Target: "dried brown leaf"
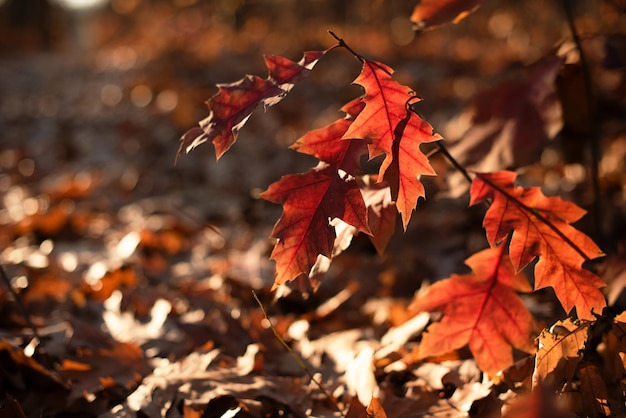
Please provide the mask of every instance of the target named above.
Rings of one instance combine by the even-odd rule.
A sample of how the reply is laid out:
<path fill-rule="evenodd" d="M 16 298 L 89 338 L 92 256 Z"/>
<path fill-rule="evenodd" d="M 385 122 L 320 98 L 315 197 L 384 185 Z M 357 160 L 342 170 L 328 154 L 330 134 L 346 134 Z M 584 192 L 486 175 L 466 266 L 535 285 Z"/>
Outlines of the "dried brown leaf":
<path fill-rule="evenodd" d="M 582 353 L 588 337 L 590 322 L 575 323 L 570 319 L 556 322 L 549 330 L 544 329 L 538 337 L 539 347 L 536 357 L 535 369 L 533 375 L 533 388 L 540 383 L 548 387 L 557 386 L 565 382 L 571 381 L 582 358 Z"/>

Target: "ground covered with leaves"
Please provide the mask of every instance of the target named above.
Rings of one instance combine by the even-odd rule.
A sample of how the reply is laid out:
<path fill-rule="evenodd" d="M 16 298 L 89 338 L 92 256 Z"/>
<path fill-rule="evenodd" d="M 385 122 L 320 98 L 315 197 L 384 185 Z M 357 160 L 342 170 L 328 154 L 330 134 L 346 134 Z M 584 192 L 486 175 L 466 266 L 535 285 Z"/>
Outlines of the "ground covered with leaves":
<path fill-rule="evenodd" d="M 423 179 L 429 199 L 420 204 L 404 234 L 400 222 L 383 256 L 363 233 L 312 284 L 301 281 L 274 290 L 271 231 L 281 208 L 259 198 L 260 193 L 285 174 L 307 171 L 314 159 L 285 148 L 305 133 L 341 117 L 336 109 L 362 91 L 348 84 L 359 74 L 360 64 L 349 54 L 329 56 L 276 107 L 253 114 L 232 150 L 217 162 L 210 146 L 176 158 L 180 136 L 207 115 L 202 102 L 216 93 L 215 83 L 233 82 L 247 73 L 264 75 L 263 53 L 299 59 L 306 50 L 323 50 L 336 42 L 326 31 L 330 28 L 366 57 L 394 66 L 396 79 L 417 89 L 425 101 L 418 110 L 447 140 L 463 165 L 477 161 L 471 155 L 490 154 L 478 140 L 512 128 L 508 125 L 468 124 L 465 109 L 478 91 L 477 103 L 489 96 L 530 96 L 528 84 L 503 83 L 555 47 L 573 61 L 575 51 L 559 4 L 540 2 L 490 2 L 456 25 L 414 35 L 410 21 L 412 2 L 306 1 L 215 2 L 116 0 L 98 11 L 72 13 L 54 9 L 40 25 L 3 25 L 0 62 L 0 256 L 7 283 L 0 286 L 0 411 L 7 416 L 198 417 L 464 417 L 505 417 L 567 416 L 550 410 L 555 404 L 589 417 L 626 414 L 623 393 L 626 320 L 623 313 L 626 165 L 624 5 L 605 1 L 597 14 L 581 12 L 578 20 L 597 82 L 601 114 L 600 186 L 603 193 L 600 246 L 608 256 L 593 267 L 604 281 L 610 312 L 592 323 L 569 320 L 549 288 L 522 297 L 537 322 L 533 331 L 542 345 L 541 364 L 531 355 L 515 351 L 515 366 L 492 377 L 482 372 L 467 348 L 426 360 L 420 354 L 423 332 L 438 315 L 408 309 L 415 296 L 428 294 L 432 283 L 455 274 L 470 274 L 465 258 L 488 246 L 482 226 L 484 207 L 470 207 L 463 179 L 434 152 L 429 154 L 438 178 Z M 573 141 L 552 140 L 535 159 L 515 154 L 510 166 L 523 165 L 522 180 L 592 210 L 594 205 L 585 158 L 584 94 L 577 73 L 559 75 L 555 94 L 572 106 L 555 118 L 548 102 L 538 123 L 530 116 L 522 128 L 539 136 L 565 129 Z M 529 390 L 537 373 L 561 384 L 559 395 Z M 593 216 L 576 225 L 593 235 Z M 592 37 L 608 24 L 611 35 Z M 0 6 L 0 18 L 6 23 L 7 11 Z"/>

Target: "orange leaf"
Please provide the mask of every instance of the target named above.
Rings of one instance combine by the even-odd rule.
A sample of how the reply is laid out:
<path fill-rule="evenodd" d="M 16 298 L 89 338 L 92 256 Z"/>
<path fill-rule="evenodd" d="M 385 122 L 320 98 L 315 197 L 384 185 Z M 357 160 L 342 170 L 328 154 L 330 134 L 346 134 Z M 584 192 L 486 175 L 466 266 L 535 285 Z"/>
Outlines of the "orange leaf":
<path fill-rule="evenodd" d="M 570 225 L 581 218 L 586 212 L 575 204 L 564 201 L 558 197 L 546 197 L 538 187 L 523 188 L 513 184 L 517 173 L 509 171 L 500 171 L 492 174 L 477 173 L 471 187 L 471 206 L 488 199 L 492 201 L 483 222 L 490 245 L 494 246 L 503 241 L 513 231 L 509 250 L 510 258 L 516 270 L 520 270 L 537 257 L 540 257 L 535 267 L 535 289 L 552 286 L 562 306 L 568 312 L 575 306 L 580 319 L 594 319 L 592 312 L 601 313 L 606 304 L 605 299 L 599 288 L 605 285 L 598 276 L 582 268 L 583 261 L 599 257 L 604 254 L 590 238 Z"/>
<path fill-rule="evenodd" d="M 530 292 L 531 288 L 523 275 L 514 273 L 513 267 L 504 253 L 504 246 L 486 249 L 468 258 L 465 263 L 471 267 L 474 273 L 466 275 L 453 275 L 449 278 L 435 283 L 412 303 L 410 309 L 421 311 L 443 311 L 443 317 L 440 322 L 432 324 L 424 335 L 418 352 L 421 358 L 446 354 L 467 344 L 481 369 L 491 375 L 513 364 L 512 347 L 528 351 L 533 349 L 531 338 L 533 324 L 532 317 L 515 291 Z"/>
<path fill-rule="evenodd" d="M 258 105 L 262 103 L 266 108 L 279 103 L 293 87 L 295 82 L 307 75 L 317 62 L 329 50 L 322 51 L 305 52 L 303 57 L 297 64 L 281 56 L 269 56 L 264 58 L 269 72 L 268 77 L 264 79 L 253 75 L 249 75 L 234 83 L 218 85 L 219 92 L 206 103 L 210 111 L 209 116 L 200 122 L 200 128 L 193 128 L 182 136 L 178 156 L 183 152 L 188 153 L 199 145 L 207 141 L 212 141 L 215 147 L 217 160 L 235 143 L 239 131 L 245 124 Z"/>
<path fill-rule="evenodd" d="M 417 199 L 424 196 L 424 188 L 418 178 L 421 175 L 436 175 L 427 158 L 419 149 L 420 144 L 440 140 L 440 136 L 433 133 L 432 127 L 413 112 L 408 110 L 408 105 L 420 100 L 410 88 L 402 85 L 391 78 L 393 70 L 384 64 L 365 60 L 360 74 L 354 82 L 365 88 L 363 99 L 365 106 L 342 137 L 348 139 L 363 139 L 368 141 L 369 159 L 374 158 L 382 154 L 386 155 L 379 171 L 379 178 L 386 181 L 390 184 L 392 195 L 402 216 L 405 229 L 416 206 Z"/>
<path fill-rule="evenodd" d="M 482 0 L 421 0 L 414 10 L 410 20 L 416 25 L 416 29 L 421 30 L 443 24 L 452 21 L 456 23 L 478 8 Z"/>
<path fill-rule="evenodd" d="M 400 122 L 396 129 L 397 137 L 392 149 L 393 158 L 383 175 L 383 179 L 389 183 L 392 196 L 395 200 L 398 212 L 402 215 L 403 227 L 406 229 L 419 197 L 425 197 L 424 187 L 418 177 L 423 174 L 435 175 L 434 171 L 430 165 L 427 158 L 419 149 L 419 144 L 441 139 L 438 135 L 433 135 L 431 126 L 420 118 L 413 112 L 409 112 L 406 119 Z M 381 171 L 385 168 L 383 163 Z"/>

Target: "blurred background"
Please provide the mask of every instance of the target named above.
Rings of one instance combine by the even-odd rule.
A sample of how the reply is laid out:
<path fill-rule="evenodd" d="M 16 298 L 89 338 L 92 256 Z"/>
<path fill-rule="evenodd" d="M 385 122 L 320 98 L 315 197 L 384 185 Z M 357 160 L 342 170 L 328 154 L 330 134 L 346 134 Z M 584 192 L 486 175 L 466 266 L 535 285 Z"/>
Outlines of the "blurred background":
<path fill-rule="evenodd" d="M 337 119 L 341 105 L 362 93 L 359 87 L 350 84 L 360 71 L 360 65 L 347 51 L 337 50 L 323 59 L 307 80 L 300 83 L 283 102 L 264 113 L 259 109 L 240 133 L 238 142 L 217 164 L 210 143 L 175 161 L 179 137 L 209 113 L 203 102 L 216 93 L 215 84 L 235 82 L 247 74 L 266 75 L 262 54 L 276 54 L 298 61 L 305 50 L 322 50 L 336 43 L 326 31 L 333 30 L 360 54 L 394 67 L 398 81 L 414 88 L 425 99 L 418 110 L 445 137 L 458 130 L 458 118 L 476 93 L 499 82 L 559 48 L 575 63 L 575 48 L 559 1 L 489 1 L 460 23 L 416 34 L 409 19 L 416 2 L 391 0 L 0 0 L 0 251 L 3 262 L 19 266 L 47 240 L 54 243 L 59 261 L 67 251 L 75 255 L 76 262 L 60 266 L 80 283 L 95 258 L 107 259 L 101 248 L 133 231 L 196 231 L 210 224 L 222 228 L 222 244 L 179 241 L 169 251 L 186 261 L 196 247 L 199 263 L 182 272 L 215 272 L 218 267 L 256 288 L 272 284 L 272 265 L 267 259 L 272 243 L 267 239 L 281 208 L 256 199 L 257 193 L 285 174 L 308 170 L 316 161 L 285 148 L 307 131 Z M 607 192 L 605 229 L 618 237 L 623 228 L 626 141 L 624 137 L 624 1 L 579 0 L 571 3 L 594 74 L 602 115 L 602 188 Z M 411 295 L 423 278 L 441 278 L 461 269 L 467 255 L 486 245 L 481 225 L 481 210 L 466 210 L 467 196 L 454 201 L 422 203 L 409 231 L 384 258 L 374 260 L 378 272 L 372 282 L 387 282 L 391 293 Z M 591 127 L 579 127 L 585 99 L 579 84 L 574 90 L 566 82 L 567 102 L 578 104 L 565 117 L 572 141 L 556 140 L 526 173 L 550 193 L 557 193 L 591 207 L 584 137 Z M 426 179 L 429 196 L 445 186 L 446 163 L 435 156 L 432 161 L 441 178 Z M 172 277 L 172 259 L 142 263 L 156 275 Z M 357 239 L 354 250 L 372 258 L 372 246 Z M 446 236 L 440 240 L 423 240 L 423 236 Z M 214 264 L 210 255 L 228 262 Z M 144 250 L 150 256 L 164 249 Z M 235 247 L 236 257 L 226 254 Z"/>

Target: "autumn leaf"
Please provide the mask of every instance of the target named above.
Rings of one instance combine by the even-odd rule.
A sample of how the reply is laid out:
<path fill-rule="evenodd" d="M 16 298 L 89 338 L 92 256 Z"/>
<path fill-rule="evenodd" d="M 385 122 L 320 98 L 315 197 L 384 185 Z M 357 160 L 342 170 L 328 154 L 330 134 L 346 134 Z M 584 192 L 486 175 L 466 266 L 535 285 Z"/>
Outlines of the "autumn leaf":
<path fill-rule="evenodd" d="M 362 99 L 365 105 L 343 136 L 346 139 L 363 139 L 368 141 L 369 159 L 386 154 L 379 171 L 379 178 L 388 182 L 391 188 L 392 196 L 402 217 L 405 230 L 419 197 L 424 197 L 424 188 L 419 179 L 420 175 L 436 175 L 427 158 L 419 149 L 420 144 L 441 140 L 440 136 L 433 133 L 432 127 L 413 112 L 409 111 L 408 105 L 421 100 L 410 88 L 402 85 L 392 79 L 393 70 L 385 64 L 364 60 L 362 71 L 354 82 L 365 88 L 365 94 Z"/>
<path fill-rule="evenodd" d="M 413 113 L 409 112 L 406 118 L 396 127 L 397 138 L 393 145 L 392 152 L 393 160 L 383 175 L 383 179 L 390 185 L 392 198 L 396 201 L 397 210 L 401 214 L 404 230 L 406 230 L 412 214 L 415 209 L 418 198 L 426 196 L 424 187 L 419 178 L 421 174 L 435 175 L 434 171 L 428 162 L 427 158 L 419 149 L 419 141 L 413 139 L 420 138 L 426 139 L 422 142 L 430 142 L 441 138 L 437 135 L 433 135 L 431 126 Z"/>
<path fill-rule="evenodd" d="M 550 387 L 572 379 L 576 371 L 578 364 L 582 359 L 582 351 L 588 338 L 589 328 L 589 322 L 575 323 L 570 319 L 556 322 L 549 330 L 543 330 L 538 338 L 538 349 L 535 362 L 535 369 L 533 373 L 533 388 L 540 384 Z"/>
<path fill-rule="evenodd" d="M 546 197 L 538 187 L 523 188 L 514 184 L 516 172 L 501 171 L 491 174 L 477 173 L 471 187 L 470 206 L 489 199 L 492 202 L 485 215 L 483 224 L 490 245 L 495 246 L 503 241 L 512 232 L 509 254 L 515 270 L 519 271 L 539 256 L 535 269 L 535 289 L 552 286 L 562 306 L 568 313 L 574 306 L 580 319 L 594 319 L 592 312 L 601 313 L 606 304 L 605 299 L 599 288 L 605 285 L 598 276 L 582 268 L 583 262 L 602 256 L 602 252 L 590 238 L 570 225 L 580 219 L 587 212 L 570 202 L 564 201 L 558 197 Z"/>
<path fill-rule="evenodd" d="M 276 261 L 276 274 L 274 287 L 294 279 L 301 274 L 308 274 L 319 253 L 331 259 L 335 234 L 334 228 L 330 223 L 331 219 L 338 218 L 366 233 L 370 233 L 367 223 L 365 205 L 360 191 L 354 179 L 341 177 L 334 167 L 322 164 L 306 173 L 286 176 L 271 185 L 260 197 L 270 201 L 283 204 L 283 214 L 272 231 L 272 236 L 279 238 L 270 257 Z"/>
<path fill-rule="evenodd" d="M 457 23 L 478 8 L 483 0 L 421 0 L 414 10 L 410 19 L 415 25 L 415 30 L 420 30 L 429 29 L 439 25 L 453 21 L 455 23 Z"/>
<path fill-rule="evenodd" d="M 431 325 L 423 336 L 419 351 L 420 358 L 442 355 L 468 345 L 480 368 L 491 375 L 513 364 L 512 347 L 527 351 L 533 350 L 531 339 L 533 324 L 531 315 L 515 291 L 528 292 L 532 290 L 523 274 L 515 274 L 513 267 L 504 253 L 505 247 L 500 246 L 495 248 L 489 248 L 475 254 L 466 260 L 466 264 L 472 268 L 474 274 L 460 275 L 453 275 L 449 278 L 435 283 L 412 303 L 409 309 L 417 311 L 440 311 L 444 314 L 442 320 Z"/>
<path fill-rule="evenodd" d="M 305 52 L 303 57 L 297 64 L 281 56 L 265 56 L 265 63 L 269 71 L 268 77 L 264 79 L 258 76 L 248 75 L 234 83 L 218 85 L 218 93 L 208 100 L 209 116 L 200 122 L 200 127 L 193 128 L 183 135 L 177 156 L 183 152 L 188 153 L 203 142 L 212 141 L 215 147 L 217 160 L 235 143 L 238 134 L 258 105 L 263 104 L 266 108 L 280 102 L 293 87 L 296 82 L 307 75 L 321 58 L 332 48 L 324 51 L 313 51 Z"/>
<path fill-rule="evenodd" d="M 461 136 L 448 138 L 448 149 L 455 159 L 464 167 L 475 171 L 488 172 L 521 167 L 534 163 L 545 145 L 556 136 L 563 126 L 562 110 L 556 91 L 555 81 L 564 61 L 563 57 L 549 56 L 527 68 L 522 72 L 499 83 L 493 87 L 476 95 L 471 106 L 458 121 L 467 120 L 466 129 L 460 128 Z M 452 195 L 459 195 L 467 190 L 465 177 L 459 172 L 451 175 L 448 179 Z"/>

